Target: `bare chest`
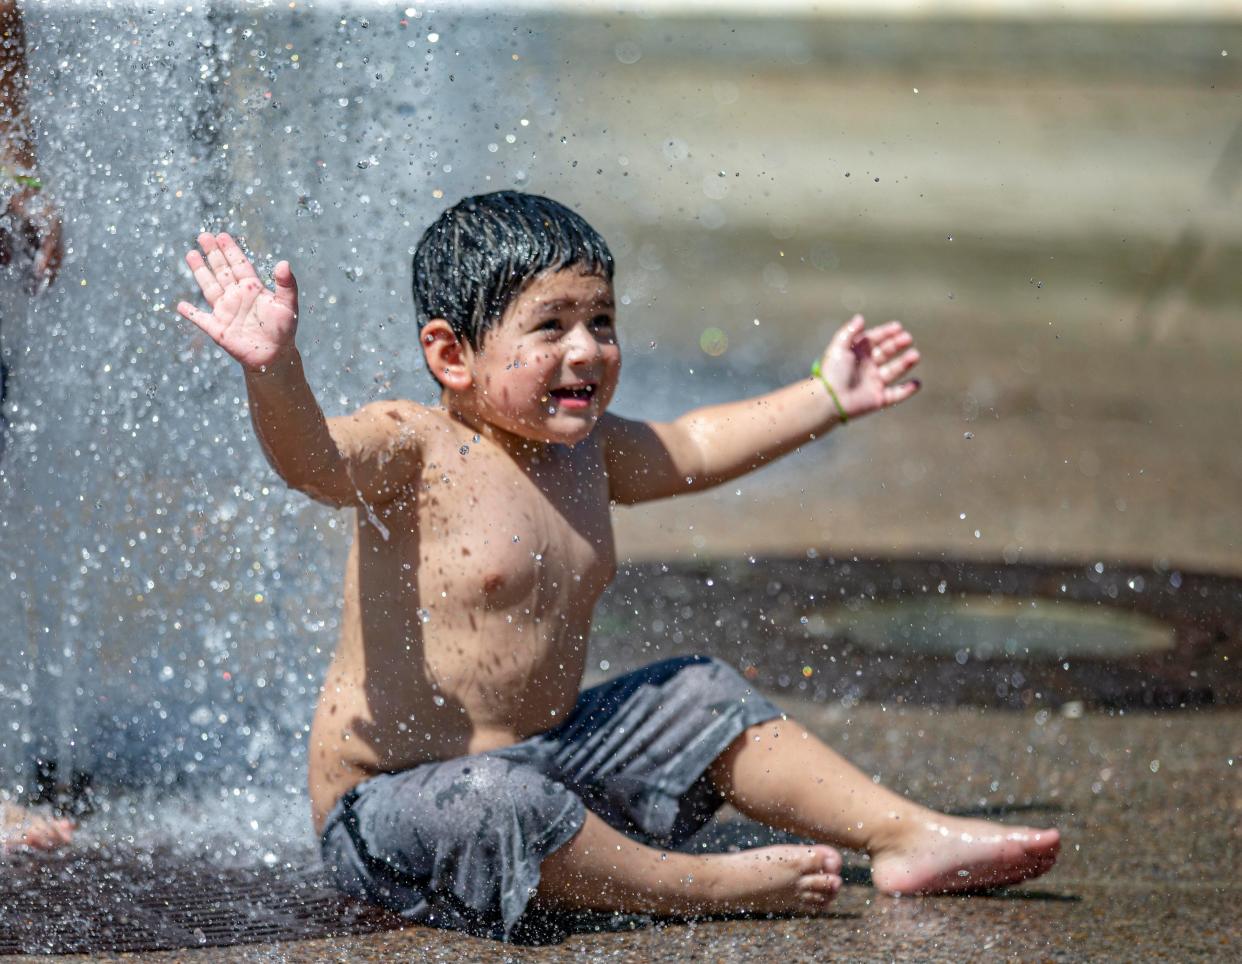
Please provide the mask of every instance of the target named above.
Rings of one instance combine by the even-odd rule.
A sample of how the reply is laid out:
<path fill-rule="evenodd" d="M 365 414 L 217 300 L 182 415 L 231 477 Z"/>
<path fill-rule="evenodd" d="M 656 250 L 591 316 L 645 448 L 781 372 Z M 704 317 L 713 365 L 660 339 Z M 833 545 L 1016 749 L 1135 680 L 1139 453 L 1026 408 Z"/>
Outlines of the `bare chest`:
<path fill-rule="evenodd" d="M 574 600 L 593 602 L 615 574 L 615 550 L 609 510 L 607 480 L 595 451 L 584 446 L 584 451 L 567 452 L 554 461 L 523 470 L 502 453 L 454 449 L 426 462 L 417 501 L 420 583 L 429 591 L 435 587 L 488 609 L 503 609 L 521 605 L 558 608 Z"/>

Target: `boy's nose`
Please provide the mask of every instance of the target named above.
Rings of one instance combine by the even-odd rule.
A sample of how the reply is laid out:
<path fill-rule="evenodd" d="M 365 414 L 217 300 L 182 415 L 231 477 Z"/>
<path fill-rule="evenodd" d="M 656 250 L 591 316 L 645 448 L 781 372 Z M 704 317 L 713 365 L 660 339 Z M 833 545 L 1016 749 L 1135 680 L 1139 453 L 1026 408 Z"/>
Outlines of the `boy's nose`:
<path fill-rule="evenodd" d="M 597 360 L 600 352 L 600 347 L 595 337 L 581 325 L 573 329 L 567 359 L 571 365 L 580 366 L 591 364 Z"/>

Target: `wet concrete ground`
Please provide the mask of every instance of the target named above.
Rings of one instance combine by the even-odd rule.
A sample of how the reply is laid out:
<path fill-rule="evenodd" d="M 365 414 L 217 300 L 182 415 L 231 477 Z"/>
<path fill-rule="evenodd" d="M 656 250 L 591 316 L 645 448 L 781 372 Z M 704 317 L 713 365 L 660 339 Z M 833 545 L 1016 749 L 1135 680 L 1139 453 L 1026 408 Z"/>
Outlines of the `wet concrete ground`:
<path fill-rule="evenodd" d="M 1066 847 L 1055 871 L 1037 881 L 988 896 L 900 899 L 877 896 L 866 881 L 865 859 L 847 853 L 847 886 L 830 914 L 822 919 L 726 920 L 646 924 L 615 932 L 573 934 L 550 946 L 516 947 L 416 926 L 358 937 L 110 957 L 93 955 L 91 960 L 197 961 L 466 960 L 772 961 L 861 960 L 1236 960 L 1242 941 L 1236 910 L 1242 889 L 1236 870 L 1242 860 L 1242 805 L 1238 771 L 1242 764 L 1242 713 L 1230 709 L 1170 713 L 1091 713 L 1078 717 L 997 710 L 822 706 L 783 698 L 782 705 L 866 770 L 924 802 L 955 812 L 1060 827 Z M 725 814 L 716 835 L 725 840 L 770 839 Z"/>

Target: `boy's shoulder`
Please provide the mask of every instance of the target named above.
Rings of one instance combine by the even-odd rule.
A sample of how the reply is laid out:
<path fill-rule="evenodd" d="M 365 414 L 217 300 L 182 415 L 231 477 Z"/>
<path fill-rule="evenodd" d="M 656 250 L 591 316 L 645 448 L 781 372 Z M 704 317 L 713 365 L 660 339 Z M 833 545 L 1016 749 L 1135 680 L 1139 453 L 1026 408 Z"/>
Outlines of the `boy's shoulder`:
<path fill-rule="evenodd" d="M 361 421 L 386 421 L 394 424 L 415 423 L 431 424 L 437 417 L 443 418 L 443 411 L 406 399 L 379 399 L 368 403 L 358 408 L 348 417 Z"/>
<path fill-rule="evenodd" d="M 351 432 L 378 442 L 385 439 L 389 448 L 395 444 L 403 448 L 420 448 L 439 439 L 455 439 L 464 430 L 442 407 L 426 405 L 406 399 L 381 399 L 363 405 L 352 413 L 331 421 L 348 423 Z"/>

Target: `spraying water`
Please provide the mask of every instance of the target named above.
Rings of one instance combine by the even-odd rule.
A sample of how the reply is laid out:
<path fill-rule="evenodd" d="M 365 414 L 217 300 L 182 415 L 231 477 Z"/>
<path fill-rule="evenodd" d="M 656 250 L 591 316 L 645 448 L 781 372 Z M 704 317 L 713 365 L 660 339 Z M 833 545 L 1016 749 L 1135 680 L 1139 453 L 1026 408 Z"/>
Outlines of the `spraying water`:
<path fill-rule="evenodd" d="M 5 726 L 0 741 L 0 786 L 32 797 L 92 789 L 96 814 L 86 830 L 104 836 L 139 829 L 146 839 L 183 839 L 187 813 L 198 841 L 251 832 L 231 853 L 309 838 L 304 786 L 305 737 L 323 669 L 333 645 L 348 518 L 289 493 L 265 464 L 253 436 L 237 366 L 176 318 L 171 307 L 191 289 L 181 258 L 201 229 L 230 229 L 270 266 L 279 256 L 291 259 L 303 282 L 302 350 L 329 415 L 393 394 L 431 401 L 431 381 L 408 361 L 413 329 L 408 292 L 409 250 L 441 199 L 526 181 L 533 158 L 496 157 L 497 127 L 555 126 L 535 83 L 505 88 L 494 76 L 516 28 L 493 17 L 447 22 L 392 7 L 366 17 L 297 8 L 258 12 L 212 4 L 123 11 L 28 4 L 32 110 L 40 132 L 41 171 L 66 212 L 66 260 L 57 285 L 35 300 L 4 284 L 3 339 L 10 370 L 0 538 L 0 586 L 6 619 L 0 678 Z M 208 804 L 154 805 L 174 795 Z"/>

